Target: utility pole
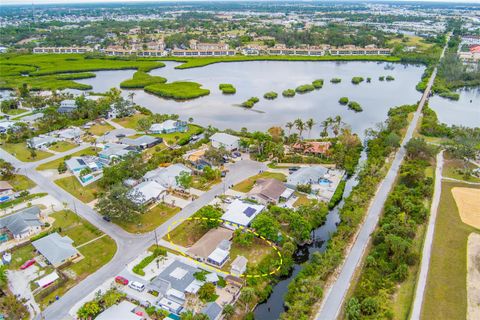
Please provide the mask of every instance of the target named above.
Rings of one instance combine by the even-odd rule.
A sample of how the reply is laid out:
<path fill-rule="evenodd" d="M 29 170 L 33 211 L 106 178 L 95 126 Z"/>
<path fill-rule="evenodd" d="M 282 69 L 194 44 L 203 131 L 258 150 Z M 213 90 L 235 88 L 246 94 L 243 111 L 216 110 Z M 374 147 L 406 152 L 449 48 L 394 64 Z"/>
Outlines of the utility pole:
<path fill-rule="evenodd" d="M 154 229 L 155 242 L 157 247 L 159 246 L 158 241 L 158 239 L 156 229 Z"/>

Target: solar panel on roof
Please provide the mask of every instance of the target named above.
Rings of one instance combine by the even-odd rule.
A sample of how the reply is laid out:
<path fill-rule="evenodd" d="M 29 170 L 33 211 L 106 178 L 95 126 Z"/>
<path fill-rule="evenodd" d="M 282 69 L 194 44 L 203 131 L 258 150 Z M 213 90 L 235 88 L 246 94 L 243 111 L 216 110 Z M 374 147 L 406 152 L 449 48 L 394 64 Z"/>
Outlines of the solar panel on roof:
<path fill-rule="evenodd" d="M 257 211 L 254 208 L 248 207 L 242 212 L 248 217 L 250 217 Z"/>
<path fill-rule="evenodd" d="M 83 159 L 77 159 L 77 160 L 80 165 L 86 165 Z"/>

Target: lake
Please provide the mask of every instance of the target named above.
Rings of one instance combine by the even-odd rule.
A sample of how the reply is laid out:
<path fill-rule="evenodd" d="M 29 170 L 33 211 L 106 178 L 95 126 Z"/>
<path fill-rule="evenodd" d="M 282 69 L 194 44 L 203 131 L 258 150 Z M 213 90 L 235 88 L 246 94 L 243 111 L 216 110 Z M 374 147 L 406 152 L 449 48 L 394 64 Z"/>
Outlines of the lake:
<path fill-rule="evenodd" d="M 364 130 L 387 118 L 387 112 L 390 107 L 414 103 L 420 99 L 422 93 L 415 91 L 415 86 L 421 77 L 424 67 L 420 66 L 397 64 L 382 62 L 325 62 L 255 61 L 251 62 L 240 62 L 220 63 L 198 68 L 180 70 L 173 68 L 179 63 L 166 61 L 166 67 L 152 70 L 150 74 L 164 76 L 169 81 L 196 81 L 212 91 L 209 96 L 182 102 L 160 98 L 140 90 L 134 90 L 135 94 L 134 101 L 138 104 L 158 113 L 175 113 L 185 119 L 192 117 L 196 123 L 205 126 L 210 125 L 222 129 L 232 128 L 238 130 L 245 127 L 251 130 L 260 130 L 264 131 L 273 126 L 283 126 L 286 122 L 301 118 L 305 120 L 312 118 L 318 123 L 329 117 L 340 115 L 345 123 L 349 124 L 356 133 L 363 134 Z M 134 70 L 96 71 L 97 78 L 78 80 L 78 82 L 93 85 L 93 92 L 102 92 L 112 87 L 119 87 L 120 82 L 133 76 Z M 322 89 L 288 98 L 281 96 L 283 90 L 310 83 L 317 79 L 324 79 L 325 83 Z M 360 103 L 364 111 L 357 113 L 338 103 L 339 98 L 344 96 Z M 219 83 L 232 83 L 238 91 L 235 95 L 223 95 L 218 88 Z M 255 95 L 261 99 L 252 110 L 242 108 L 237 105 Z M 351 84 L 351 80 L 353 76 L 372 77 L 371 84 L 365 81 L 358 85 Z M 274 100 L 267 100 L 262 97 L 267 91 L 276 91 L 280 96 Z M 379 76 L 393 75 L 394 81 L 379 81 Z M 312 131 L 312 137 L 318 136 L 321 129 L 318 124 Z M 332 84 L 329 80 L 335 77 L 342 78 L 342 83 Z M 124 90 L 125 97 L 132 90 Z"/>
<path fill-rule="evenodd" d="M 431 97 L 429 101 L 429 107 L 434 110 L 437 114 L 439 121 L 448 125 L 461 125 L 471 127 L 480 127 L 480 87 L 475 88 L 469 88 L 456 91 L 460 94 L 460 99 L 457 101 L 447 99 L 437 96 Z"/>

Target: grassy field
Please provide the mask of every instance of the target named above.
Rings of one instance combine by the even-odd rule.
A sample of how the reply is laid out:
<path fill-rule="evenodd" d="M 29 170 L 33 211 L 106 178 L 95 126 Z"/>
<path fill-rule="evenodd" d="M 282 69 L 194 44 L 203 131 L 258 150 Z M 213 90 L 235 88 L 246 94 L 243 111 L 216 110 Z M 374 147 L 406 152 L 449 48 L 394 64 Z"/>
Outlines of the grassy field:
<path fill-rule="evenodd" d="M 13 90 L 20 87 L 24 84 L 27 84 L 31 90 L 61 90 L 69 88 L 73 89 L 82 90 L 87 90 L 93 88 L 89 85 L 82 84 L 72 80 L 75 79 L 75 74 L 70 74 L 68 80 L 61 78 L 65 75 L 58 75 L 36 76 L 29 77 L 19 76 L 12 76 L 2 77 L 0 80 L 0 89 L 11 89 Z M 79 75 L 79 79 L 83 79 L 83 75 Z M 1 62 L 0 66 L 2 66 Z"/>
<path fill-rule="evenodd" d="M 381 55 L 377 56 L 371 56 L 360 56 L 238 56 L 194 58 L 181 58 L 161 59 L 164 60 L 173 60 L 185 63 L 174 67 L 178 69 L 183 69 L 201 67 L 215 63 L 226 62 L 260 61 L 384 61 L 397 62 L 401 60 L 398 57 Z"/>
<path fill-rule="evenodd" d="M 470 233 L 480 231 L 463 223 L 460 218 L 457 206 L 450 190 L 455 187 L 463 187 L 480 188 L 479 186 L 473 186 L 460 183 L 447 182 L 443 182 L 441 198 L 435 228 L 435 233 L 432 248 L 431 258 L 421 318 L 426 320 L 431 319 L 444 320 L 457 319 L 466 319 L 467 303 L 466 278 L 467 264 L 467 240 Z"/>
<path fill-rule="evenodd" d="M 168 99 L 181 100 L 185 100 L 192 99 L 207 95 L 210 93 L 210 90 L 201 88 L 202 85 L 198 83 L 185 81 L 177 81 L 179 82 L 165 83 L 159 83 L 147 86 L 143 89 L 147 92 Z"/>
<path fill-rule="evenodd" d="M 42 170 L 57 169 L 60 163 L 66 160 L 66 156 L 40 165 L 35 169 L 40 170 Z M 97 149 L 90 147 L 83 150 L 78 151 L 70 155 L 70 157 L 80 156 L 87 155 L 94 155 L 99 151 L 98 147 Z"/>
<path fill-rule="evenodd" d="M 390 40 L 388 43 L 390 45 L 402 44 L 406 46 L 415 46 L 420 50 L 424 50 L 429 48 L 433 46 L 435 44 L 424 42 L 423 38 L 416 36 L 404 36 L 403 39 L 398 38 Z"/>
<path fill-rule="evenodd" d="M 177 207 L 171 207 L 164 204 L 159 204 L 142 215 L 141 214 L 138 223 L 129 223 L 125 221 L 113 221 L 125 230 L 131 233 L 143 233 L 148 232 L 153 230 L 162 224 L 169 219 L 181 210 Z"/>
<path fill-rule="evenodd" d="M 178 225 L 177 225 L 175 229 L 171 231 L 169 235 L 172 242 L 178 245 L 186 247 L 190 247 L 196 242 L 208 231 L 200 225 L 199 220 L 187 220 Z M 168 234 L 163 237 L 163 238 L 169 242 Z"/>
<path fill-rule="evenodd" d="M 121 82 L 120 87 L 123 88 L 129 89 L 133 89 L 137 88 L 138 89 L 143 88 L 146 86 L 158 83 L 164 83 L 168 80 L 167 79 L 159 76 L 152 76 L 149 74 L 145 72 L 141 71 L 136 71 L 138 72 L 135 72 L 132 79 L 124 80 L 126 81 Z"/>
<path fill-rule="evenodd" d="M 61 296 L 69 289 L 112 259 L 116 251 L 116 244 L 109 236 L 104 236 L 78 249 L 80 253 L 85 257 L 81 260 L 61 270 L 68 273 L 75 272 L 76 279 L 70 279 L 62 286 L 45 297 L 40 303 L 45 306 L 49 300 L 53 300 L 56 295 Z M 61 228 L 61 235 L 70 237 L 74 241 L 73 245 L 76 247 L 86 243 L 103 235 L 103 233 L 91 224 L 70 211 L 60 211 L 51 215 L 55 220 L 53 228 Z"/>
<path fill-rule="evenodd" d="M 5 114 L 9 115 L 14 116 L 24 113 L 28 111 L 27 109 L 18 108 L 16 109 L 8 109 L 3 112 Z"/>
<path fill-rule="evenodd" d="M 260 263 L 266 256 L 275 252 L 273 248 L 264 241 L 258 238 L 255 238 L 252 244 L 247 246 L 241 246 L 236 243 L 232 243 L 230 253 L 230 257 L 226 264 L 222 268 L 222 270 L 229 272 L 231 268 L 231 264 L 237 256 L 243 256 L 247 258 L 249 264 L 254 265 Z"/>
<path fill-rule="evenodd" d="M 31 180 L 27 177 L 23 175 L 15 174 L 8 182 L 11 184 L 15 191 L 21 191 L 30 189 L 36 186 L 36 184 Z"/>
<path fill-rule="evenodd" d="M 74 196 L 78 199 L 85 203 L 88 203 L 96 199 L 97 195 L 101 189 L 96 182 L 94 182 L 84 187 L 79 183 L 76 177 L 72 176 L 69 176 L 64 178 L 58 179 L 54 181 L 57 185 Z"/>
<path fill-rule="evenodd" d="M 96 124 L 89 128 L 88 131 L 89 132 L 94 135 L 97 136 L 101 136 L 110 131 L 114 129 L 114 127 L 107 123 L 103 124 L 97 123 Z"/>
<path fill-rule="evenodd" d="M 232 188 L 233 190 L 245 193 L 250 191 L 253 187 L 257 179 L 265 178 L 267 179 L 270 178 L 276 179 L 282 181 L 286 181 L 286 177 L 284 174 L 280 173 L 276 173 L 265 171 L 257 175 L 251 177 L 239 183 Z"/>
<path fill-rule="evenodd" d="M 113 119 L 114 122 L 126 128 L 135 129 L 137 129 L 137 124 L 139 119 L 144 118 L 149 117 L 147 116 L 143 114 L 138 113 L 128 117 L 122 118 L 117 118 Z"/>
<path fill-rule="evenodd" d="M 446 159 L 443 171 L 443 175 L 446 177 L 473 182 L 480 182 L 480 178 L 475 177 L 470 175 L 471 176 L 466 177 L 459 172 L 458 171 L 459 169 L 463 169 L 464 168 L 464 164 L 462 160 L 454 159 Z M 470 163 L 466 166 L 471 169 L 473 169 L 477 167 L 473 164 Z"/>
<path fill-rule="evenodd" d="M 21 161 L 26 162 L 31 162 L 41 160 L 49 157 L 53 154 L 52 153 L 41 150 L 36 150 L 36 157 L 34 158 L 31 157 L 31 154 L 25 142 L 21 142 L 23 143 L 10 144 L 12 143 L 5 143 L 1 145 L 3 149 L 11 154 Z"/>
<path fill-rule="evenodd" d="M 49 150 L 57 152 L 64 152 L 72 149 L 76 147 L 77 147 L 77 145 L 73 143 L 66 141 L 59 141 L 49 147 Z"/>

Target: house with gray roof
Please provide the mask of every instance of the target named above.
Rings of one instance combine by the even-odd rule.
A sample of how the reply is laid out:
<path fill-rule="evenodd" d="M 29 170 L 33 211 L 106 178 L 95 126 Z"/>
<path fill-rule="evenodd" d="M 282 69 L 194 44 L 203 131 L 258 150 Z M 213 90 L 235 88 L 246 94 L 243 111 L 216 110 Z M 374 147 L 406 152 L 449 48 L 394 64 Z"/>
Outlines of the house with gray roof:
<path fill-rule="evenodd" d="M 162 138 L 153 137 L 153 136 L 144 135 L 134 139 L 130 138 L 124 138 L 120 140 L 120 143 L 123 144 L 133 147 L 134 147 L 140 150 L 150 148 L 163 142 Z"/>
<path fill-rule="evenodd" d="M 33 207 L 26 208 L 16 212 L 10 215 L 0 218 L 0 235 L 1 241 L 5 241 L 8 239 L 22 240 L 40 232 L 44 224 L 40 221 L 40 208 L 37 206 L 31 206 Z"/>
<path fill-rule="evenodd" d="M 46 135 L 39 135 L 41 136 L 31 138 L 27 141 L 27 145 L 31 148 L 37 149 L 46 148 L 55 143 L 59 140 L 58 139 L 52 136 Z"/>
<path fill-rule="evenodd" d="M 223 148 L 228 151 L 233 151 L 239 148 L 239 146 L 240 138 L 237 137 L 226 133 L 218 132 L 214 134 L 213 134 L 210 138 L 212 145 L 215 148 Z"/>
<path fill-rule="evenodd" d="M 183 172 L 187 172 L 188 174 L 192 174 L 192 170 L 184 165 L 182 164 L 174 164 L 167 167 L 158 168 L 154 170 L 148 172 L 143 176 L 144 181 L 155 181 L 161 185 L 165 188 L 177 188 L 179 187 L 176 180 L 179 175 Z"/>
<path fill-rule="evenodd" d="M 136 149 L 124 144 L 111 143 L 107 143 L 104 147 L 104 149 L 98 153 L 99 157 L 105 160 L 109 163 L 115 160 L 121 159 L 127 155 L 132 152 L 136 152 Z"/>
<path fill-rule="evenodd" d="M 67 114 L 72 112 L 76 110 L 77 109 L 77 105 L 75 100 L 63 100 L 62 102 L 61 100 L 60 107 L 56 111 L 62 114 Z"/>
<path fill-rule="evenodd" d="M 221 318 L 223 308 L 215 302 L 209 302 L 211 303 L 207 303 L 205 307 L 200 312 L 206 315 L 207 315 L 210 320 L 217 320 Z"/>
<path fill-rule="evenodd" d="M 79 257 L 79 253 L 73 245 L 73 240 L 67 236 L 63 236 L 56 232 L 35 241 L 31 243 L 39 253 L 44 256 L 47 261 L 54 267 L 56 268 L 78 257 Z"/>
<path fill-rule="evenodd" d="M 98 315 L 95 319 L 98 320 L 144 320 L 144 317 L 136 314 L 135 311 L 138 307 L 136 305 L 126 300 L 112 306 L 108 308 Z"/>

